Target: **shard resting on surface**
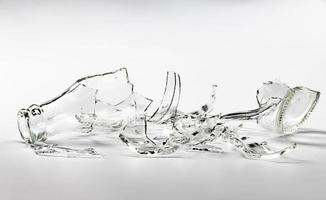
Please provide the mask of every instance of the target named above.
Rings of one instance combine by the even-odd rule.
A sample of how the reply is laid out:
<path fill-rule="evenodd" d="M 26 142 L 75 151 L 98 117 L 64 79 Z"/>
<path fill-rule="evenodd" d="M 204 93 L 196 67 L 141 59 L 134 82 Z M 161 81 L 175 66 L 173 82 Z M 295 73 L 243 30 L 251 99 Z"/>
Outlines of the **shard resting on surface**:
<path fill-rule="evenodd" d="M 178 151 L 189 152 L 202 152 L 223 153 L 229 147 L 237 151 L 246 158 L 253 159 L 273 159 L 285 154 L 296 147 L 296 143 L 289 143 L 281 146 L 266 142 L 270 138 L 257 139 L 248 132 L 245 136 L 239 132 L 244 124 L 250 121 L 256 122 L 270 132 L 287 133 L 293 133 L 308 117 L 313 110 L 318 101 L 320 93 L 305 87 L 296 87 L 292 88 L 278 81 L 264 83 L 262 87 L 257 92 L 256 98 L 258 103 L 258 109 L 221 115 L 212 114 L 213 109 L 216 98 L 216 85 L 212 85 L 212 92 L 207 103 L 190 113 L 184 113 L 178 109 L 181 92 L 181 80 L 179 74 L 172 72 L 167 73 L 165 87 L 161 101 L 154 101 L 134 91 L 134 85 L 130 82 L 127 69 L 122 68 L 112 72 L 85 77 L 78 80 L 60 95 L 42 104 L 34 104 L 29 107 L 18 112 L 18 129 L 23 140 L 34 150 L 37 155 L 65 157 L 102 157 L 93 147 L 79 148 L 66 147 L 50 141 L 55 137 L 63 137 L 68 135 L 81 136 L 87 139 L 95 135 L 107 136 L 106 140 L 118 139 L 132 151 L 142 155 L 169 155 Z M 93 141 L 89 139 L 89 145 Z"/>
<path fill-rule="evenodd" d="M 313 110 L 318 101 L 320 96 L 320 92 L 312 90 L 308 88 L 304 87 L 297 87 L 291 88 L 284 84 L 278 81 L 264 83 L 263 86 L 257 92 L 256 98 L 259 106 L 259 108 L 254 110 L 243 112 L 227 114 L 220 118 L 235 120 L 233 119 L 252 120 L 257 120 L 257 123 L 262 126 L 269 130 L 274 131 L 281 133 L 292 133 L 296 131 L 305 121 Z"/>

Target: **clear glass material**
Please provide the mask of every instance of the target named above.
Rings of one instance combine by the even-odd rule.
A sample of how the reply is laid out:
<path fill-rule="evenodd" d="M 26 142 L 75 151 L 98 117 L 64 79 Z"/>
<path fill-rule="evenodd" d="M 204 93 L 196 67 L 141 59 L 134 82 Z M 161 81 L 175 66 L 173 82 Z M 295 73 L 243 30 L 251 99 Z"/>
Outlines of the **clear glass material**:
<path fill-rule="evenodd" d="M 258 139 L 248 133 L 244 135 L 238 130 L 243 130 L 243 124 L 253 119 L 260 125 L 273 132 L 292 133 L 306 120 L 318 101 L 320 93 L 304 87 L 291 88 L 277 81 L 265 83 L 257 92 L 257 101 L 260 107 L 254 110 L 221 115 L 212 114 L 213 109 L 216 98 L 216 85 L 213 85 L 209 101 L 193 112 L 185 113 L 178 109 L 181 92 L 181 78 L 176 72 L 168 72 L 166 76 L 166 82 L 162 100 L 157 102 L 141 95 L 134 91 L 134 85 L 130 82 L 127 70 L 123 68 L 112 72 L 85 77 L 78 80 L 60 95 L 42 104 L 34 104 L 26 109 L 21 109 L 18 113 L 18 126 L 22 139 L 39 155 L 48 156 L 81 157 L 102 157 L 93 147 L 81 148 L 72 148 L 63 146 L 59 144 L 48 142 L 52 137 L 71 135 L 80 135 L 86 138 L 90 136 L 99 135 L 109 136 L 106 140 L 118 139 L 132 151 L 142 155 L 169 155 L 178 151 L 189 152 L 205 152 L 220 153 L 225 152 L 227 148 L 231 147 L 241 153 L 244 157 L 252 159 L 271 159 L 283 155 L 296 147 L 295 143 L 289 143 L 281 146 L 267 142 L 268 138 Z"/>
<path fill-rule="evenodd" d="M 257 92 L 256 98 L 258 103 L 259 107 L 258 109 L 242 112 L 232 113 L 221 116 L 222 119 L 237 120 L 256 120 L 258 124 L 266 128 L 266 129 L 286 134 L 295 132 L 306 120 L 315 107 L 318 101 L 320 96 L 320 92 L 312 90 L 308 88 L 304 87 L 297 87 L 291 88 L 284 84 L 278 81 L 264 83 L 264 85 Z"/>

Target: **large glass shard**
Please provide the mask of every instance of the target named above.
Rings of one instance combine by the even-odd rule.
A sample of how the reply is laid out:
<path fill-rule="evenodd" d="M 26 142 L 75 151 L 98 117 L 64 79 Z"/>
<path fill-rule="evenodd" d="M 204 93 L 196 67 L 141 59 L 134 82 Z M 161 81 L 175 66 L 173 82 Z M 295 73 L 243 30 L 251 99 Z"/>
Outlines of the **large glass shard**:
<path fill-rule="evenodd" d="M 131 103 L 135 97 L 133 93 L 133 87 L 128 78 L 127 69 L 123 68 L 113 72 L 85 77 L 77 81 L 60 95 L 57 97 L 39 105 L 33 105 L 26 109 L 19 110 L 18 119 L 19 128 L 22 138 L 33 144 L 38 141 L 45 141 L 47 137 L 57 134 L 74 131 L 80 129 L 87 130 L 86 133 L 91 133 L 94 127 L 104 125 L 112 130 L 120 128 L 126 119 L 132 117 L 136 109 L 132 109 L 129 104 L 124 106 L 124 103 Z M 149 105 L 151 101 L 146 99 L 142 102 Z M 115 118 L 109 118 L 108 115 Z"/>
<path fill-rule="evenodd" d="M 282 103 L 281 107 L 283 108 L 279 111 L 278 116 L 278 128 L 285 133 L 291 133 L 296 131 L 306 120 L 315 107 L 318 101 L 320 96 L 320 92 L 315 91 L 305 87 L 296 87 L 291 89 L 287 95 Z"/>
<path fill-rule="evenodd" d="M 216 92 L 217 85 L 213 85 L 209 101 L 197 110 L 186 114 L 178 109 L 181 91 L 181 83 L 180 76 L 174 72 L 167 72 L 164 92 L 161 102 L 156 102 L 134 91 L 134 86 L 129 80 L 127 69 L 123 68 L 112 72 L 90 76 L 78 80 L 59 96 L 41 104 L 34 104 L 26 109 L 21 109 L 18 113 L 18 128 L 23 139 L 34 150 L 37 155 L 47 156 L 96 158 L 101 156 L 92 146 L 91 136 L 108 136 L 106 140 L 114 139 L 126 144 L 130 150 L 142 155 L 169 155 L 178 151 L 191 152 L 195 151 L 219 153 L 224 152 L 227 147 L 231 146 L 245 157 L 251 159 L 271 159 L 276 158 L 289 152 L 296 147 L 295 143 L 289 143 L 281 146 L 273 143 L 267 142 L 269 138 L 262 135 L 260 139 L 252 135 L 251 131 L 245 132 L 243 126 L 238 124 L 254 120 L 260 125 L 273 132 L 290 133 L 295 131 L 308 117 L 314 108 L 320 96 L 319 92 L 303 87 L 291 88 L 284 84 L 277 81 L 265 83 L 257 92 L 256 97 L 259 107 L 253 110 L 222 115 L 211 114 L 217 97 Z M 52 137 L 78 135 L 90 139 L 89 145 L 84 148 L 67 147 L 51 141 Z"/>
<path fill-rule="evenodd" d="M 226 114 L 221 117 L 222 119 L 233 120 L 256 120 L 258 124 L 270 130 L 275 131 L 281 133 L 292 133 L 296 131 L 305 121 L 313 110 L 318 101 L 320 96 L 320 92 L 312 90 L 308 88 L 304 87 L 297 87 L 291 88 L 284 84 L 277 81 L 273 82 L 271 81 L 264 84 L 263 87 L 257 90 L 257 94 L 256 98 L 260 108 L 253 110 L 249 111 Z"/>
<path fill-rule="evenodd" d="M 119 136 L 122 141 L 133 151 L 145 155 L 151 155 L 156 154 L 161 155 L 165 155 L 173 153 L 178 150 L 179 146 L 169 140 L 170 134 L 176 119 L 177 109 L 179 104 L 181 89 L 181 82 L 180 77 L 177 73 L 173 72 L 167 72 L 165 88 L 162 99 L 160 104 L 154 103 L 147 107 L 143 115 L 139 115 L 133 119 L 135 121 L 130 121 L 124 128 L 122 132 Z"/>
<path fill-rule="evenodd" d="M 180 147 L 174 143 L 170 142 L 169 138 L 170 136 L 170 129 L 165 125 L 159 124 L 149 121 L 147 121 L 145 116 L 137 118 L 132 122 L 125 126 L 122 132 L 119 136 L 122 141 L 133 151 L 140 154 L 144 154 L 151 155 L 156 154 L 161 155 L 165 155 L 173 153 Z"/>
<path fill-rule="evenodd" d="M 154 122 L 158 122 L 163 123 L 167 120 L 171 119 L 171 117 L 175 116 L 179 103 L 181 91 L 181 82 L 180 77 L 177 73 L 173 72 L 168 72 L 166 78 L 166 83 L 164 93 L 161 102 L 158 107 L 153 106 L 149 107 L 146 111 L 146 113 L 149 117 L 148 118 L 149 121 Z"/>

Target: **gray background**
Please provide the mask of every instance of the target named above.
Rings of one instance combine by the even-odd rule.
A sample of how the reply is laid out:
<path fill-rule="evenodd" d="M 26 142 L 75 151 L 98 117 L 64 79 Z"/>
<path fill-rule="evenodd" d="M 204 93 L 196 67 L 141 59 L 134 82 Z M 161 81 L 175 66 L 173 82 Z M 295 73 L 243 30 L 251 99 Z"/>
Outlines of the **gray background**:
<path fill-rule="evenodd" d="M 299 144 L 297 150 L 281 159 L 270 161 L 256 161 L 243 159 L 236 153 L 222 155 L 206 154 L 166 158 L 142 158 L 131 155 L 122 156 L 117 153 L 108 154 L 104 159 L 74 159 L 39 157 L 21 143 L 16 126 L 16 114 L 19 109 L 34 103 L 40 103 L 60 93 L 76 79 L 86 75 L 111 71 L 126 66 L 138 92 L 155 99 L 161 98 L 166 70 L 173 70 L 181 74 L 183 83 L 181 109 L 190 111 L 207 101 L 211 84 L 219 84 L 216 108 L 218 112 L 236 111 L 256 107 L 255 92 L 262 82 L 278 78 L 292 86 L 304 85 L 326 93 L 325 77 L 326 73 L 326 0 L 286 0 L 264 1 L 254 0 L 152 1 L 148 0 L 84 1 L 18 1 L 0 0 L 0 68 L 1 100 L 2 105 L 0 143 L 0 199 L 207 199 L 325 199 L 326 130 L 325 123 L 326 105 L 323 96 L 311 118 L 299 133 L 286 138 Z"/>

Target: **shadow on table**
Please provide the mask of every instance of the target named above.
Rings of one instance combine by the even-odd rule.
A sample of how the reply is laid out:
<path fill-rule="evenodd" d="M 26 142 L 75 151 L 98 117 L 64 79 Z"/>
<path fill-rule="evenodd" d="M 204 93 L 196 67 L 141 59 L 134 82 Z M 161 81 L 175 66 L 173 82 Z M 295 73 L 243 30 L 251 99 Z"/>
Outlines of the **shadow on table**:
<path fill-rule="evenodd" d="M 307 128 L 300 128 L 296 133 L 292 134 L 283 135 L 276 137 L 276 141 L 290 143 L 296 143 L 300 149 L 300 146 L 305 146 L 313 148 L 318 148 L 324 150 L 326 149 L 326 130 L 315 129 Z M 70 138 L 73 142 L 65 146 L 73 146 L 77 144 L 79 146 L 88 146 L 90 145 L 96 148 L 102 148 L 102 150 L 109 148 L 110 150 L 110 154 L 112 154 L 111 150 L 119 147 L 119 151 L 114 154 L 121 155 L 119 154 L 125 155 L 128 157 L 141 157 L 141 156 L 128 153 L 124 153 L 128 151 L 126 146 L 122 144 L 118 143 L 119 141 L 112 140 L 112 138 L 108 138 L 101 140 L 89 137 L 85 140 L 87 138 L 81 137 L 76 138 Z M 290 156 L 278 159 L 272 160 L 268 160 L 268 162 L 290 164 L 296 164 L 313 163 L 313 161 L 294 158 Z M 9 149 L 22 148 L 26 147 L 22 141 L 16 140 L 8 140 L 4 141 L 0 141 L 0 150 Z M 176 158 L 189 158 L 189 155 L 185 156 L 184 154 L 175 154 L 177 155 L 161 156 L 154 156 L 157 158 L 165 157 Z M 222 157 L 229 153 L 221 153 L 217 154 L 211 153 L 207 156 L 213 155 L 218 157 Z M 116 153 L 124 149 L 127 150 L 122 153 Z M 59 142 L 50 140 L 50 144 L 52 142 L 62 144 Z M 197 154 L 192 154 L 193 156 Z M 202 157 L 202 155 L 198 157 Z"/>
<path fill-rule="evenodd" d="M 277 139 L 279 140 L 292 142 L 297 144 L 300 145 L 315 147 L 322 148 L 326 148 L 326 130 L 304 128 L 303 128 L 301 129 L 299 129 L 296 133 L 292 134 L 283 135 L 278 137 Z"/>
<path fill-rule="evenodd" d="M 282 135 L 276 138 L 277 141 L 284 142 L 288 142 L 295 143 L 299 146 L 297 148 L 301 146 L 304 146 L 312 148 L 318 148 L 324 150 L 326 149 L 326 130 L 315 129 L 307 128 L 301 128 L 296 132 L 292 134 Z M 291 156 L 289 157 L 285 157 L 280 160 L 270 160 L 270 162 L 278 163 L 299 164 L 316 163 L 314 162 L 315 161 L 292 158 Z"/>

